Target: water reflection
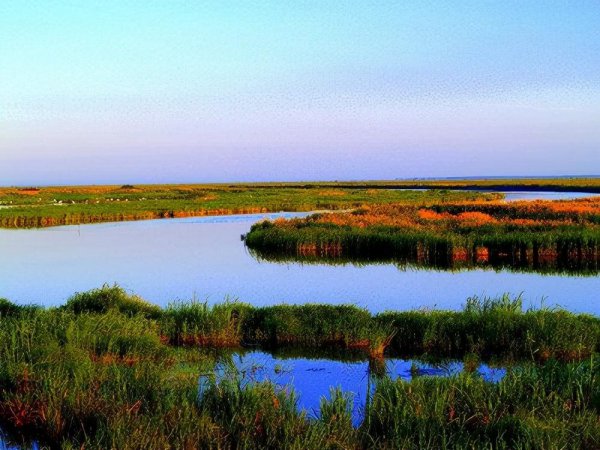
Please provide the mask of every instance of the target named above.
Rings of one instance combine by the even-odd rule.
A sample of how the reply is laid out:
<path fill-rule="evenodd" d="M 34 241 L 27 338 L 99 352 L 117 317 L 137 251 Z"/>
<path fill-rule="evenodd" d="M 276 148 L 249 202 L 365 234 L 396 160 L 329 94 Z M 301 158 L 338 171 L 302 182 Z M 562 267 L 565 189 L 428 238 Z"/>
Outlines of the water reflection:
<path fill-rule="evenodd" d="M 451 189 L 451 191 L 460 192 L 475 192 L 492 193 L 501 192 L 504 196 L 504 200 L 509 202 L 514 201 L 545 200 L 574 200 L 584 198 L 599 196 L 599 193 L 583 192 L 573 192 L 567 191 L 561 192 L 539 191 L 502 191 L 490 189 L 479 188 L 477 189 Z M 433 190 L 425 188 L 419 189 L 395 188 L 398 190 L 405 190 L 424 191 Z"/>
<path fill-rule="evenodd" d="M 16 439 L 6 433 L 0 427 L 0 450 L 22 450 L 26 449 L 33 450 L 41 450 L 47 448 L 47 447 L 41 445 L 36 441 L 29 440 L 22 437 L 20 439 Z"/>
<path fill-rule="evenodd" d="M 549 192 L 527 191 L 512 191 L 510 192 L 504 192 L 504 197 L 506 201 L 542 200 L 572 200 L 584 198 L 593 197 L 600 195 L 596 193 L 576 192 Z"/>
<path fill-rule="evenodd" d="M 464 364 L 457 360 L 435 362 L 422 360 L 393 358 L 370 361 L 360 354 L 327 352 L 308 353 L 304 351 L 284 349 L 274 353 L 259 351 L 238 352 L 222 356 L 216 371 L 220 378 L 237 376 L 242 386 L 257 382 L 270 381 L 280 389 L 289 390 L 293 389 L 298 396 L 298 409 L 307 411 L 312 418 L 318 416 L 321 398 L 330 398 L 330 388 L 340 388 L 343 392 L 351 393 L 353 408 L 353 423 L 358 426 L 363 418 L 368 395 L 373 393 L 378 378 L 386 376 L 396 379 L 411 380 L 416 377 L 425 376 L 450 376 L 463 372 Z M 507 369 L 481 364 L 474 370 L 486 381 L 499 382 L 505 374 Z"/>
<path fill-rule="evenodd" d="M 492 269 L 498 271 L 529 273 L 588 276 L 594 276 L 600 273 L 600 251 L 597 247 L 583 248 L 564 248 L 558 245 L 554 248 L 528 248 L 524 246 L 495 246 L 468 248 L 437 245 L 430 247 L 415 242 L 415 245 L 399 254 L 391 252 L 385 255 L 373 256 L 366 254 L 355 254 L 348 256 L 342 253 L 320 252 L 318 246 L 311 247 L 312 252 L 303 247 L 291 253 L 265 251 L 258 249 L 248 249 L 249 253 L 258 261 L 273 263 L 289 263 L 293 262 L 310 264 L 353 265 L 359 267 L 371 264 L 394 264 L 399 270 L 416 269 L 432 269 L 456 272 L 477 269 Z"/>

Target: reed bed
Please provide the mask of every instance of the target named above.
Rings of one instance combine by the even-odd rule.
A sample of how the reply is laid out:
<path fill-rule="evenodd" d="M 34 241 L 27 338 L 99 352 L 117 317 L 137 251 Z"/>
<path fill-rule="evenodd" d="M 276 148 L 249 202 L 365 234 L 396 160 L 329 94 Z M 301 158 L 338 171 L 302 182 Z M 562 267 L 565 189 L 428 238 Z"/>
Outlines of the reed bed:
<path fill-rule="evenodd" d="M 466 372 L 450 379 L 422 377 L 409 382 L 384 379 L 379 382 L 367 409 L 367 416 L 361 429 L 365 446 L 371 448 L 433 449 L 437 448 L 564 449 L 594 449 L 600 446 L 598 365 L 594 359 L 582 363 L 563 365 L 551 362 L 543 366 L 531 366 L 511 370 L 499 383 L 488 383 Z"/>
<path fill-rule="evenodd" d="M 301 260 L 322 260 L 389 261 L 432 267 L 448 268 L 477 267 L 512 268 L 521 270 L 596 273 L 600 270 L 600 199 L 594 198 L 571 201 L 503 202 L 447 202 L 426 206 L 404 203 L 366 207 L 345 213 L 317 214 L 304 219 L 280 220 L 255 224 L 245 238 L 246 245 L 259 257 L 267 259 L 294 258 Z"/>
<path fill-rule="evenodd" d="M 600 390 L 598 380 L 597 353 L 600 342 L 600 323 L 598 318 L 559 310 L 523 310 L 520 298 L 469 299 L 463 311 L 427 311 L 393 312 L 375 315 L 354 306 L 306 305 L 256 308 L 234 302 L 211 306 L 199 302 L 175 303 L 162 310 L 115 286 L 106 287 L 74 295 L 64 306 L 55 308 L 16 305 L 4 299 L 0 303 L 0 427 L 18 440 L 33 439 L 52 448 L 132 449 L 197 448 L 467 448 L 595 448 L 599 443 Z M 518 358 L 532 361 L 515 366 L 499 383 L 486 383 L 472 371 L 446 379 L 419 378 L 409 383 L 378 376 L 361 427 L 352 427 L 349 394 L 334 389 L 329 400 L 323 400 L 319 418 L 310 418 L 298 408 L 293 391 L 267 383 L 242 383 L 239 378 L 217 378 L 214 371 L 216 360 L 198 347 L 256 345 L 297 348 L 345 349 L 349 352 L 364 351 L 375 359 L 392 352 L 462 356 L 467 360 L 490 356 Z"/>
<path fill-rule="evenodd" d="M 163 344 L 176 347 L 227 347 L 260 346 L 270 348 L 286 347 L 361 350 L 369 354 L 378 353 L 382 346 L 392 354 L 411 355 L 430 354 L 442 357 L 462 357 L 467 354 L 544 361 L 551 358 L 563 360 L 580 360 L 598 351 L 600 343 L 600 319 L 592 315 L 572 313 L 559 308 L 525 308 L 521 297 L 480 298 L 474 297 L 467 299 L 463 311 L 434 310 L 392 311 L 372 314 L 365 309 L 350 305 L 305 304 L 258 307 L 235 301 L 212 305 L 195 300 L 188 302 L 174 302 L 163 309 L 125 291 L 120 286 L 107 286 L 74 295 L 61 307 L 48 309 L 32 306 L 18 306 L 6 300 L 0 300 L 0 318 L 5 321 L 15 321 L 60 320 L 64 317 L 77 319 L 78 323 L 91 325 L 96 319 L 101 326 L 106 318 L 118 318 L 122 324 L 127 317 L 142 325 Z M 107 336 L 99 328 L 94 343 L 104 352 Z M 51 323 L 39 326 L 52 328 Z"/>

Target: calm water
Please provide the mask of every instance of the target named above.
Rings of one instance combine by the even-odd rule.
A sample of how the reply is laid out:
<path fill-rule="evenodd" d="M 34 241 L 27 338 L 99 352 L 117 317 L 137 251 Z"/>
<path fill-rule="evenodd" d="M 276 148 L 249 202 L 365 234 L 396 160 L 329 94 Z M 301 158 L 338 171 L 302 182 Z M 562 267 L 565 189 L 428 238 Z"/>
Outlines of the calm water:
<path fill-rule="evenodd" d="M 194 297 L 218 303 L 228 296 L 260 306 L 283 302 L 296 303 L 316 302 L 339 303 L 354 303 L 376 312 L 388 309 L 407 309 L 423 307 L 460 308 L 467 297 L 474 295 L 496 296 L 507 292 L 515 294 L 523 293 L 525 300 L 537 306 L 544 298 L 547 305 L 560 305 L 571 310 L 600 314 L 600 305 L 595 301 L 600 291 L 600 277 L 561 276 L 486 270 L 450 272 L 432 270 L 400 269 L 393 265 L 335 266 L 293 263 L 278 264 L 257 261 L 250 255 L 239 236 L 248 231 L 252 223 L 266 218 L 300 216 L 295 213 L 191 218 L 115 223 L 30 230 L 0 230 L 0 296 L 20 303 L 61 304 L 74 292 L 98 287 L 105 283 L 116 283 L 160 305 L 166 305 L 169 301 Z"/>
<path fill-rule="evenodd" d="M 292 388 L 298 396 L 298 408 L 306 410 L 312 418 L 318 415 L 321 397 L 330 398 L 330 388 L 340 387 L 343 392 L 350 393 L 353 403 L 353 422 L 358 426 L 363 416 L 367 393 L 372 391 L 376 377 L 369 376 L 374 372 L 367 360 L 344 361 L 329 358 L 283 357 L 260 351 L 255 351 L 242 354 L 233 354 L 232 361 L 243 385 L 251 382 L 271 381 L 282 389 Z M 387 375 L 395 379 L 411 380 L 414 376 L 448 376 L 460 373 L 463 369 L 463 362 L 454 361 L 437 364 L 432 364 L 417 360 L 386 359 L 377 376 Z M 485 380 L 493 382 L 499 381 L 506 373 L 505 368 L 494 368 L 483 364 L 478 367 L 477 371 Z M 232 372 L 225 363 L 217 372 L 222 375 Z"/>
<path fill-rule="evenodd" d="M 13 443 L 8 437 L 4 437 L 0 429 L 0 450 L 22 450 L 26 448 L 32 450 L 38 450 L 48 448 L 46 447 L 42 447 L 36 442 L 31 442 L 26 445 L 18 445 Z"/>
<path fill-rule="evenodd" d="M 594 194 L 578 192 L 543 192 L 521 191 L 515 191 L 513 192 L 506 192 L 504 193 L 506 201 L 535 200 L 539 199 L 550 200 L 566 200 L 583 198 L 596 196 L 600 194 Z"/>

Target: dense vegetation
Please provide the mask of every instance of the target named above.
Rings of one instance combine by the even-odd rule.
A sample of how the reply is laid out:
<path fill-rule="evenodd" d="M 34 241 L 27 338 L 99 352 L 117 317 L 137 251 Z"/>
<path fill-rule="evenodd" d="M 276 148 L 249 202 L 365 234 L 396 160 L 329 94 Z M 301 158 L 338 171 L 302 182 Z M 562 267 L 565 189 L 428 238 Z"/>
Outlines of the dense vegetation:
<path fill-rule="evenodd" d="M 288 211 L 339 210 L 350 209 L 372 204 L 385 204 L 399 201 L 426 204 L 443 201 L 498 197 L 498 195 L 460 192 L 425 192 L 382 189 L 288 186 L 206 185 L 160 185 L 142 186 L 124 185 L 120 186 L 18 188 L 0 188 L 0 227 L 13 228 L 41 227 L 102 222 L 197 216 Z"/>
<path fill-rule="evenodd" d="M 369 261 L 392 261 L 446 268 L 454 268 L 478 266 L 507 267 L 520 269 L 569 271 L 597 273 L 600 268 L 600 199 L 594 198 L 565 201 L 506 202 L 492 201 L 444 202 L 425 206 L 407 203 L 369 206 L 342 213 L 318 214 L 304 219 L 284 220 L 255 224 L 246 237 L 246 244 L 262 258 L 292 257 L 302 259 L 349 259 Z"/>
<path fill-rule="evenodd" d="M 256 308 L 233 302 L 212 306 L 197 302 L 173 304 L 163 310 L 115 287 L 104 288 L 74 295 L 64 306 L 51 309 L 0 302 L 0 426 L 17 436 L 24 435 L 55 447 L 78 448 L 439 448 L 597 448 L 600 444 L 600 390 L 597 354 L 600 344 L 600 320 L 594 316 L 578 315 L 559 310 L 523 310 L 520 299 L 469 300 L 463 311 L 427 311 L 391 312 L 375 315 L 354 306 L 303 305 Z M 410 382 L 378 377 L 362 423 L 357 429 L 352 426 L 348 394 L 334 390 L 331 400 L 323 401 L 319 418 L 311 418 L 297 409 L 294 394 L 269 383 L 242 384 L 234 375 L 222 380 L 213 377 L 214 358 L 198 351 L 198 347 L 251 345 L 272 347 L 291 346 L 350 349 L 361 349 L 374 360 L 390 353 L 430 354 L 480 359 L 490 355 L 521 360 L 499 383 L 485 382 L 472 370 L 450 378 L 420 377 Z M 198 391 L 198 378 L 207 380 Z"/>
<path fill-rule="evenodd" d="M 227 302 L 211 306 L 204 302 L 175 302 L 162 309 L 126 292 L 118 286 L 105 286 L 101 289 L 75 294 L 62 308 L 46 310 L 31 306 L 17 306 L 7 301 L 0 302 L 0 316 L 17 317 L 39 314 L 44 315 L 55 313 L 81 315 L 118 313 L 127 317 L 142 317 L 152 323 L 162 343 L 178 347 L 199 346 L 215 348 L 224 347 L 259 346 L 273 348 L 284 346 L 359 349 L 371 356 L 383 356 L 383 350 L 396 354 L 411 355 L 427 353 L 443 357 L 461 357 L 467 354 L 516 359 L 546 360 L 552 358 L 564 360 L 581 359 L 594 353 L 600 344 L 600 320 L 593 316 L 572 313 L 556 309 L 523 309 L 521 298 L 480 299 L 475 297 L 467 300 L 463 311 L 429 311 L 387 312 L 373 315 L 364 309 L 349 305 L 332 305 L 316 304 L 255 307 L 239 302 Z"/>

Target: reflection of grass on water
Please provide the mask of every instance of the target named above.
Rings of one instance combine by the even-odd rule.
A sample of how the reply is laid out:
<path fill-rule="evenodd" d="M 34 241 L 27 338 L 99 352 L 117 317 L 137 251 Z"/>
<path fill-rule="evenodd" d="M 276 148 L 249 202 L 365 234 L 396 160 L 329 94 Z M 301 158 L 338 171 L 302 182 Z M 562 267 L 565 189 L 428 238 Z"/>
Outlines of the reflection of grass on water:
<path fill-rule="evenodd" d="M 557 310 L 522 310 L 518 300 L 471 300 L 463 311 L 425 311 L 391 312 L 374 316 L 359 308 L 316 305 L 257 308 L 235 303 L 214 306 L 156 308 L 114 286 L 77 295 L 60 308 L 22 307 L 3 300 L 0 309 L 0 428 L 37 439 L 56 448 L 301 448 L 492 448 L 596 448 L 600 443 L 600 369 L 597 362 L 600 328 L 599 318 Z M 317 348 L 350 348 L 377 332 L 386 337 L 391 328 L 396 331 L 388 347 L 398 352 L 472 358 L 506 355 L 531 361 L 509 371 L 498 383 L 488 383 L 475 373 L 466 372 L 446 378 L 419 376 L 409 382 L 381 377 L 368 403 L 363 424 L 354 429 L 345 393 L 340 392 L 322 404 L 320 418 L 311 420 L 298 410 L 294 393 L 280 390 L 271 383 L 214 383 L 210 375 L 215 373 L 215 355 L 198 353 L 198 347 L 220 342 L 251 343 L 279 348 L 294 344 Z M 199 399 L 198 380 L 202 374 L 209 375 Z M 179 339 L 178 333 L 198 334 L 198 341 Z"/>
<path fill-rule="evenodd" d="M 600 272 L 600 263 L 591 261 L 561 266 L 555 263 L 548 263 L 543 266 L 528 264 L 514 265 L 506 259 L 497 261 L 493 263 L 475 262 L 455 262 L 450 260 L 429 262 L 425 261 L 410 260 L 405 257 L 392 257 L 388 258 L 366 257 L 327 256 L 278 254 L 254 249 L 248 249 L 249 254 L 259 262 L 264 262 L 282 264 L 295 264 L 311 266 L 323 265 L 364 267 L 378 265 L 393 265 L 401 272 L 422 270 L 457 273 L 479 270 L 502 272 L 506 271 L 516 273 L 530 273 L 544 275 L 556 275 L 586 277 L 596 277 Z"/>
<path fill-rule="evenodd" d="M 327 346 L 323 347 L 317 346 L 288 345 L 284 346 L 274 347 L 268 349 L 273 358 L 284 361 L 300 358 L 311 360 L 332 360 L 349 363 L 366 361 L 369 359 L 367 354 L 362 350 L 354 348 L 333 347 Z M 224 349 L 220 352 L 220 356 L 228 357 L 233 352 L 239 356 L 243 357 L 256 351 L 262 351 L 265 349 L 260 345 L 248 346 L 231 350 Z"/>
<path fill-rule="evenodd" d="M 337 448 L 327 446 L 327 442 L 345 443 L 346 448 L 448 448 L 448 442 L 455 442 L 459 448 L 556 448 L 595 448 L 600 437 L 598 425 L 598 409 L 594 399 L 598 392 L 597 366 L 591 360 L 584 363 L 565 365 L 555 362 L 549 362 L 542 366 L 532 365 L 509 371 L 503 379 L 496 383 L 489 383 L 473 373 L 466 372 L 447 378 L 420 376 L 409 382 L 382 377 L 377 380 L 365 407 L 364 418 L 358 428 L 353 427 L 353 403 L 350 395 L 332 387 L 329 400 L 322 399 L 319 412 L 302 433 L 305 448 Z M 250 409 L 249 405 L 261 405 L 261 418 L 269 418 L 269 426 L 280 426 L 279 430 L 269 429 L 272 437 L 283 438 L 286 445 L 297 443 L 298 424 L 292 419 L 281 422 L 280 416 L 273 417 L 273 409 L 284 416 L 290 416 L 297 400 L 271 382 L 242 385 L 234 376 L 225 382 L 210 384 L 203 393 L 202 405 L 228 404 L 239 413 L 239 417 L 227 408 L 222 420 L 226 423 L 235 415 L 237 428 L 234 435 L 246 445 L 253 446 L 257 443 L 239 428 L 243 425 L 252 427 L 252 418 L 256 409 Z M 295 414 L 306 420 L 303 411 Z"/>

